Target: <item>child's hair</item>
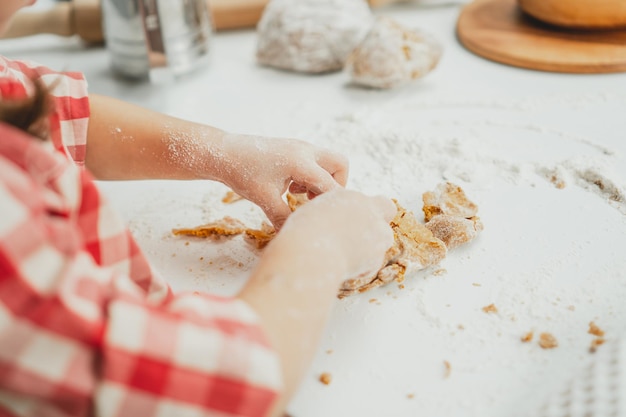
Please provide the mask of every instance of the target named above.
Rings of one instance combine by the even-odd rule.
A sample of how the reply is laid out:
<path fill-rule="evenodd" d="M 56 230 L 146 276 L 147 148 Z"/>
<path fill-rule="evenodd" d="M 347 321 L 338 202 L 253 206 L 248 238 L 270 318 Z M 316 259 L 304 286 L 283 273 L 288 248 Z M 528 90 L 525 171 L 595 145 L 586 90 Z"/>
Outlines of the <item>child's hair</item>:
<path fill-rule="evenodd" d="M 9 124 L 22 130 L 42 140 L 46 140 L 48 136 L 48 129 L 46 119 L 51 112 L 53 103 L 50 96 L 48 88 L 39 80 L 32 80 L 35 90 L 33 95 L 24 99 L 7 101 L 0 99 L 0 121 Z"/>

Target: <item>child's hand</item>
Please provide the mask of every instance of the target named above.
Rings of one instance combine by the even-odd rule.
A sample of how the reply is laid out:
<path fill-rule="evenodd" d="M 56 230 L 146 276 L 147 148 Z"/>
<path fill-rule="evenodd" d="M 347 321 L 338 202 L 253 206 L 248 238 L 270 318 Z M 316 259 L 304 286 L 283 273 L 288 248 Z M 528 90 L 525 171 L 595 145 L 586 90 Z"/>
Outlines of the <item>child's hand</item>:
<path fill-rule="evenodd" d="M 233 189 L 236 193 L 260 206 L 277 229 L 281 227 L 291 212 L 282 197 L 288 188 L 293 193 L 307 192 L 311 198 L 339 187 L 345 186 L 348 174 L 348 163 L 345 157 L 327 150 L 316 147 L 301 140 L 267 138 L 239 135 L 226 135 L 223 142 L 224 155 L 227 160 L 222 169 L 221 181 Z"/>
<path fill-rule="evenodd" d="M 392 201 L 384 197 L 372 197 L 353 191 L 338 189 L 329 192 L 300 207 L 286 222 L 277 239 L 289 239 L 293 245 L 309 252 L 308 256 L 319 257 L 318 261 L 345 264 L 345 274 L 342 279 L 352 278 L 367 273 L 373 273 L 381 267 L 386 251 L 393 245 L 393 232 L 389 224 L 395 215 L 397 210 Z"/>
<path fill-rule="evenodd" d="M 337 187 L 302 206 L 288 218 L 280 232 L 265 250 L 245 286 L 238 296 L 247 303 L 258 315 L 269 341 L 278 354 L 282 365 L 284 389 L 282 397 L 277 403 L 276 410 L 282 410 L 306 372 L 314 355 L 342 281 L 362 274 L 375 272 L 381 267 L 386 252 L 393 242 L 393 232 L 389 224 L 397 210 L 391 200 L 381 197 L 371 197 Z"/>

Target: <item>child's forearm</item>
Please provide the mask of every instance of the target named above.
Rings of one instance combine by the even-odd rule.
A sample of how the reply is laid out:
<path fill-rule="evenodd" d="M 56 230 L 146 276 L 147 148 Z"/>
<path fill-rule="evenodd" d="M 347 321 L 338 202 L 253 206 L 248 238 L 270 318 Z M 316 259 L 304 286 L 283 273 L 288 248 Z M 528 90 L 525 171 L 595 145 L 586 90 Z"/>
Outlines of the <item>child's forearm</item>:
<path fill-rule="evenodd" d="M 240 295 L 260 316 L 264 329 L 281 360 L 284 389 L 274 409 L 274 416 L 282 416 L 287 403 L 294 393 L 308 368 L 317 349 L 323 331 L 326 324 L 340 284 L 341 278 L 345 276 L 345 264 L 338 259 L 337 253 L 328 253 L 318 248 L 312 249 L 310 243 L 300 243 L 298 238 L 279 236 L 267 249 L 258 266 Z"/>
<path fill-rule="evenodd" d="M 282 197 L 288 188 L 315 196 L 345 185 L 348 173 L 348 162 L 344 157 L 301 140 L 263 137 L 228 133 L 212 127 L 167 116 L 107 97 L 95 96 L 91 97 L 92 109 L 88 132 L 86 165 L 98 179 L 200 179 L 215 180 L 225 184 L 238 194 L 260 206 L 276 228 L 280 228 L 291 211 Z"/>
<path fill-rule="evenodd" d="M 239 296 L 257 312 L 268 336 L 281 360 L 285 388 L 274 412 L 281 412 L 297 387 L 300 380 L 309 366 L 317 347 L 341 283 L 345 279 L 374 274 L 383 262 L 384 255 L 393 242 L 393 233 L 389 223 L 397 211 L 391 200 L 385 197 L 369 197 L 359 193 L 343 189 L 335 189 L 316 198 L 299 208 L 287 221 L 281 231 L 267 247 L 257 267 Z"/>
<path fill-rule="evenodd" d="M 164 115 L 156 112 L 105 96 L 90 95 L 91 114 L 88 132 L 86 165 L 97 178 L 107 180 L 136 179 L 205 179 L 220 180 L 220 150 L 224 132 L 218 129 Z"/>

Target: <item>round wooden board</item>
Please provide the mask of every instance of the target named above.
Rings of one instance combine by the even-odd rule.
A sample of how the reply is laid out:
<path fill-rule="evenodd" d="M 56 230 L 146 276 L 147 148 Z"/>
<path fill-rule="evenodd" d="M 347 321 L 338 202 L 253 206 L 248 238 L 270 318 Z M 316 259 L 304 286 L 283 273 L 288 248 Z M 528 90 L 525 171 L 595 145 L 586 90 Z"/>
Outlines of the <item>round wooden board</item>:
<path fill-rule="evenodd" d="M 626 71 L 626 30 L 586 31 L 561 28 L 546 24 L 523 13 L 515 0 L 476 0 L 463 8 L 457 23 L 457 35 L 460 41 L 467 49 L 487 59 L 514 66 L 545 71 L 571 73 L 605 73 Z"/>

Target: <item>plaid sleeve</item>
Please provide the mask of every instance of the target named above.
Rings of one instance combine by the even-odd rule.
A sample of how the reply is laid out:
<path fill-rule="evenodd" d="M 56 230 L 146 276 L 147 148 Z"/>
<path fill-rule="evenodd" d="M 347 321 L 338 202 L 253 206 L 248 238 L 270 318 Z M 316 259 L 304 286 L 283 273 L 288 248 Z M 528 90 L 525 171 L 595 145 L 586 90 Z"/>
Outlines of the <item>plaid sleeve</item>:
<path fill-rule="evenodd" d="M 72 218 L 60 208 L 52 213 L 42 201 L 41 186 L 0 155 L 0 331 L 0 416 L 97 416 L 108 417 L 136 416 L 149 417 L 174 416 L 265 416 L 273 403 L 281 386 L 279 360 L 266 341 L 253 311 L 240 301 L 193 294 L 181 294 L 154 301 L 132 278 L 97 265 L 87 251 Z M 75 181 L 70 177 L 61 177 L 60 182 Z"/>
<path fill-rule="evenodd" d="M 258 325 L 256 316 L 244 302 L 227 299 L 222 299 L 205 295 L 186 294 L 178 296 L 167 306 L 150 306 L 127 297 L 117 297 L 108 307 L 109 318 L 104 339 L 103 377 L 97 392 L 98 415 L 103 417 L 144 416 L 203 416 L 208 414 L 214 416 L 267 416 L 281 386 L 278 358 L 267 343 Z"/>

